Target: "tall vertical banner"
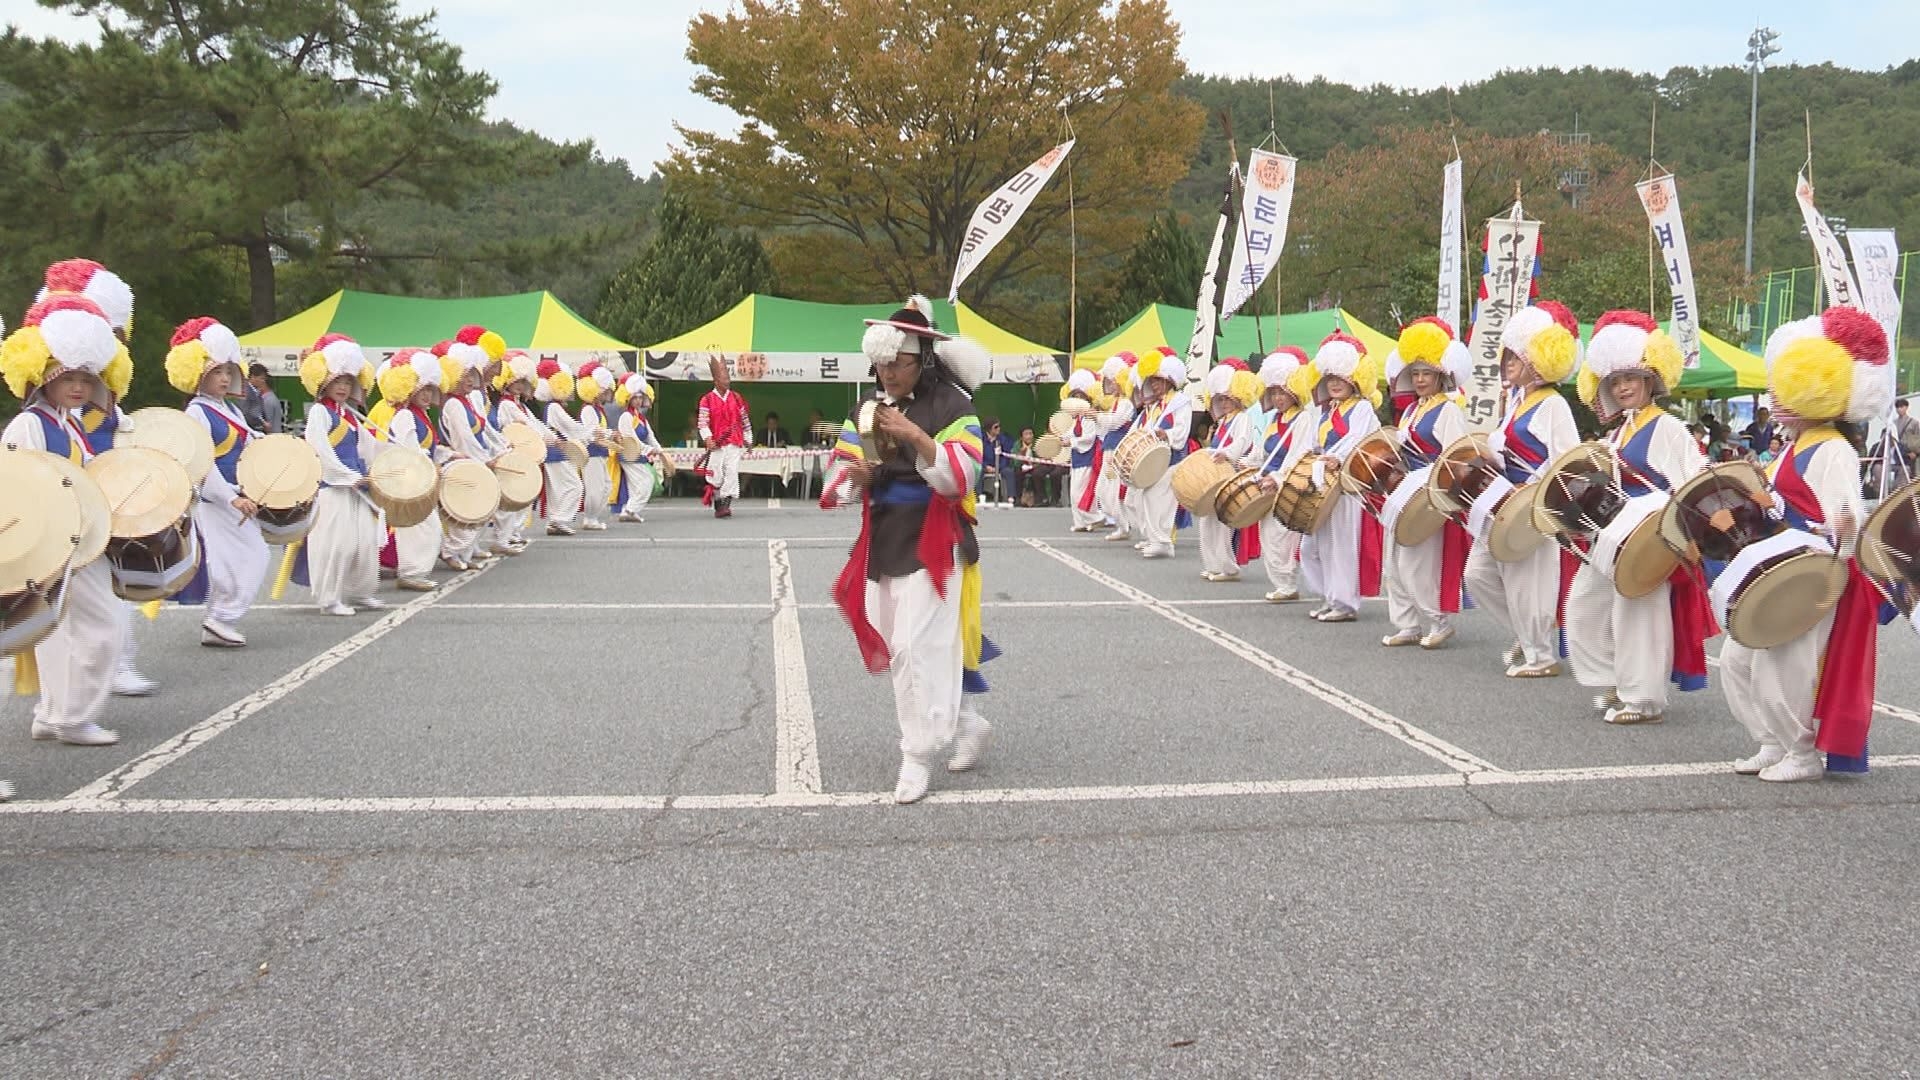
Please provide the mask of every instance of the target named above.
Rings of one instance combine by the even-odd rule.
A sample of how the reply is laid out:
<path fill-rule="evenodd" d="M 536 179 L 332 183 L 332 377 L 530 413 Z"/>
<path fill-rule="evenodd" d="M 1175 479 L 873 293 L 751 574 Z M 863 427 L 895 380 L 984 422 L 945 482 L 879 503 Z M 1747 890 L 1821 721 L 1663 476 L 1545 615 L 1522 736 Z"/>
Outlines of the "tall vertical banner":
<path fill-rule="evenodd" d="M 1240 222 L 1241 242 L 1235 245 L 1222 306 L 1222 320 L 1228 319 L 1253 296 L 1275 265 L 1284 247 L 1295 183 L 1297 160 L 1292 157 L 1255 148 L 1251 153 L 1243 197 Z"/>
<path fill-rule="evenodd" d="M 1663 261 L 1671 292 L 1670 334 L 1683 354 L 1685 368 L 1694 369 L 1700 365 L 1701 345 L 1699 318 L 1694 280 L 1674 175 L 1668 174 L 1636 184 L 1636 189 L 1647 215 L 1660 257 Z"/>
<path fill-rule="evenodd" d="M 1854 281 L 1841 245 L 1824 216 L 1819 213 L 1813 201 L 1814 189 L 1803 171 L 1797 177 L 1796 196 L 1807 232 L 1815 247 L 1818 266 L 1826 293 L 1826 306 L 1859 306 L 1859 289 Z"/>
<path fill-rule="evenodd" d="M 1897 355 L 1902 306 L 1897 278 L 1899 257 L 1894 229 L 1850 229 L 1846 237 L 1858 278 L 1860 303 L 1885 329 L 1891 350 Z M 1889 365 L 1890 372 L 1897 366 Z"/>
<path fill-rule="evenodd" d="M 1238 162 L 1233 162 L 1197 295 L 1195 325 L 1186 356 L 1186 364 L 1190 378 L 1203 378 L 1213 363 L 1221 298 L 1217 274 L 1232 211 L 1232 198 L 1238 171 Z"/>
<path fill-rule="evenodd" d="M 1443 201 L 1441 219 L 1440 256 L 1435 314 L 1452 326 L 1459 327 L 1461 314 L 1460 276 L 1462 267 L 1463 193 L 1462 162 L 1457 158 L 1445 166 L 1443 177 Z"/>
<path fill-rule="evenodd" d="M 957 301 L 959 287 L 990 251 L 1006 237 L 1073 148 L 1076 140 L 1069 140 L 1053 148 L 1004 184 L 974 211 L 957 260 L 949 294 L 949 302 Z"/>
<path fill-rule="evenodd" d="M 1487 224 L 1486 248 L 1487 256 L 1481 287 L 1482 296 L 1468 343 L 1474 366 L 1469 386 L 1462 388 L 1467 395 L 1466 412 L 1470 426 L 1479 431 L 1491 430 L 1499 418 L 1501 390 L 1501 335 L 1514 314 L 1527 305 L 1531 295 L 1535 257 L 1539 242 L 1541 222 L 1519 219 L 1517 203 L 1515 216 L 1490 219 Z"/>

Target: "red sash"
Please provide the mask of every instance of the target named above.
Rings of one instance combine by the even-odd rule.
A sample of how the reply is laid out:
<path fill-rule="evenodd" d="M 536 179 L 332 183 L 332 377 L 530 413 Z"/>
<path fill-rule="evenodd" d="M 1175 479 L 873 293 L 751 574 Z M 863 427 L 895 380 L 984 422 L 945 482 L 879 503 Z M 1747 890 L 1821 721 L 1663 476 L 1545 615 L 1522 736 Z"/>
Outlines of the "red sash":
<path fill-rule="evenodd" d="M 835 602 L 852 631 L 867 671 L 877 675 L 890 669 L 891 657 L 887 643 L 870 623 L 865 606 L 865 590 L 871 526 L 871 495 L 863 492 L 861 528 L 850 555 L 832 589 Z M 943 598 L 954 566 L 954 553 L 962 534 L 962 524 L 972 521 L 958 501 L 947 499 L 936 491 L 931 496 L 915 554 L 929 574 L 937 594 Z"/>
<path fill-rule="evenodd" d="M 1362 513 L 1360 522 L 1358 574 L 1360 595 L 1364 597 L 1377 597 L 1381 595 L 1383 552 L 1383 532 L 1379 521 L 1370 514 Z"/>
<path fill-rule="evenodd" d="M 1471 548 L 1472 538 L 1465 528 L 1450 518 L 1442 529 L 1442 557 L 1439 582 L 1439 610 L 1444 613 L 1456 613 L 1460 611 L 1464 585 L 1464 570 Z"/>
<path fill-rule="evenodd" d="M 1085 487 L 1076 504 L 1076 508 L 1083 512 L 1092 512 L 1095 500 L 1095 491 L 1098 485 L 1104 461 L 1103 439 L 1096 434 L 1093 447 L 1093 456 L 1090 468 L 1092 479 Z M 1080 433 L 1080 424 L 1084 422 L 1084 418 L 1076 419 L 1075 436 Z"/>
<path fill-rule="evenodd" d="M 1821 663 L 1812 715 L 1819 723 L 1816 748 L 1830 754 L 1855 758 L 1864 755 L 1873 709 L 1873 689 L 1876 678 L 1878 594 L 1855 560 L 1849 560 L 1847 584 L 1834 610 L 1832 629 Z M 1825 524 L 1824 513 L 1814 492 L 1789 458 L 1780 463 L 1773 478 L 1773 488 L 1807 522 Z"/>

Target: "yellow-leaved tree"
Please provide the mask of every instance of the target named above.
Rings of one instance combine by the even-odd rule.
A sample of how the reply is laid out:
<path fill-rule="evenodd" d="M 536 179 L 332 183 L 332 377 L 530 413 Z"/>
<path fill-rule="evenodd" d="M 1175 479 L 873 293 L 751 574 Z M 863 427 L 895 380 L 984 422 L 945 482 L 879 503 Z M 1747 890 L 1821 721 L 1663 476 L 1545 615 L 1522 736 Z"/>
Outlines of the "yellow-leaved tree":
<path fill-rule="evenodd" d="M 737 113 L 744 123 L 734 136 L 681 128 L 685 144 L 662 166 L 670 182 L 731 210 L 732 219 L 774 231 L 769 245 L 783 283 L 807 299 L 873 301 L 916 291 L 944 295 L 972 213 L 982 199 L 1066 136 L 1065 115 L 1079 139 L 1071 157 L 1080 259 L 1102 260 L 1126 252 L 1187 169 L 1202 129 L 1201 107 L 1171 92 L 1185 65 L 1177 56 L 1178 30 L 1160 0 L 746 0 L 727 15 L 701 15 L 690 24 L 688 56 L 698 68 L 694 90 Z M 1062 171 L 963 287 L 962 299 L 992 311 L 994 294 L 1018 282 L 1064 276 L 1068 258 L 1067 176 Z"/>

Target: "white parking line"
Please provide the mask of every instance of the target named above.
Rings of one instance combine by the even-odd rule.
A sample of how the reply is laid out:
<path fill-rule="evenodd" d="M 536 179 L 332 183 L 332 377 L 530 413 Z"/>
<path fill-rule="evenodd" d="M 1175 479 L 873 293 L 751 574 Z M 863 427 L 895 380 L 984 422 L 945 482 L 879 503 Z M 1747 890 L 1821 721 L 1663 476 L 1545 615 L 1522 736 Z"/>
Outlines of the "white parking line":
<path fill-rule="evenodd" d="M 893 806 L 892 792 L 777 792 L 663 797 L 650 795 L 449 796 L 150 799 L 93 798 L 0 803 L 0 816 L 15 814 L 408 814 L 431 813 L 494 814 L 525 812 L 605 811 L 827 809 Z M 1003 805 L 1299 796 L 1408 790 L 1461 790 L 1479 787 L 1614 783 L 1713 776 L 1754 790 L 1770 786 L 1760 781 L 1732 774 L 1730 761 L 1709 761 L 1583 768 L 1432 773 L 1203 783 L 934 791 L 922 805 Z M 1888 755 L 1874 759 L 1875 769 L 1920 768 L 1920 755 Z"/>
<path fill-rule="evenodd" d="M 487 572 L 495 562 L 452 578 L 441 587 L 391 611 L 369 625 L 281 677 L 129 761 L 113 771 L 67 795 L 64 799 L 79 802 L 116 799 L 130 788 L 254 714 L 316 678 Z"/>
<path fill-rule="evenodd" d="M 793 588 L 792 574 L 785 541 L 776 539 L 767 542 L 773 611 L 773 633 L 776 709 L 776 761 L 775 788 L 776 794 L 819 794 L 822 788 L 818 755 L 818 741 L 798 610 Z"/>
<path fill-rule="evenodd" d="M 1340 689 L 1307 674 L 1210 623 L 1157 598 L 1039 540 L 1028 539 L 1028 545 L 1210 641 L 1284 681 L 1459 772 L 1497 771 L 1499 767 L 1410 723 L 1393 716 Z"/>

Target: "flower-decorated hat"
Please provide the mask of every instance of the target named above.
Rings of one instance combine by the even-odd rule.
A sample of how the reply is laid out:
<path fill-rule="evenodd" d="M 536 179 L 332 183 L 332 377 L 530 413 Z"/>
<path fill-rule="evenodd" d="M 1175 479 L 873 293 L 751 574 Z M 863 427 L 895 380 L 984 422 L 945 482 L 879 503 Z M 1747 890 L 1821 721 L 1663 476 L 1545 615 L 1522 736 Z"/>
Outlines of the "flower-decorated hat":
<path fill-rule="evenodd" d="M 198 317 L 180 325 L 172 336 L 165 364 L 169 385 L 184 394 L 195 394 L 206 377 L 218 368 L 231 367 L 235 388 L 243 376 L 240 349 L 237 338 L 230 329 L 211 317 Z"/>

